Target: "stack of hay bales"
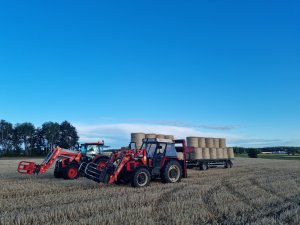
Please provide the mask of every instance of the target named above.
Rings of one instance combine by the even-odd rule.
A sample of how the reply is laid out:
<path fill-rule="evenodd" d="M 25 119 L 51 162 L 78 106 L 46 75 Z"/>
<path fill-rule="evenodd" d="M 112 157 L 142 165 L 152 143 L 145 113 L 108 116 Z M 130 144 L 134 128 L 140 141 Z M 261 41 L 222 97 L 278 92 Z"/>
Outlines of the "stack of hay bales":
<path fill-rule="evenodd" d="M 131 133 L 131 142 L 135 142 L 138 150 L 139 149 L 140 149 L 143 143 L 143 139 L 148 138 L 155 138 L 164 139 L 173 140 L 175 139 L 173 135 L 157 134 L 151 133 L 147 134 L 143 133 Z"/>
<path fill-rule="evenodd" d="M 187 137 L 187 147 L 191 147 L 195 148 L 193 153 L 189 153 L 189 159 L 191 160 L 212 159 L 230 159 L 234 158 L 234 155 L 233 148 L 230 148 L 226 147 L 226 139 L 224 138 L 199 137 L 198 137 Z"/>

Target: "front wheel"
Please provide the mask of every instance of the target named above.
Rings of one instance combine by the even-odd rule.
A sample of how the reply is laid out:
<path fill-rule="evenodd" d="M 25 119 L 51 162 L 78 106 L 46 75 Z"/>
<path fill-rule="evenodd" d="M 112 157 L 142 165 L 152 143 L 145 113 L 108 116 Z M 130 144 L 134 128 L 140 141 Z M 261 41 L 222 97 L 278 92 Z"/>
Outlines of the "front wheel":
<path fill-rule="evenodd" d="M 140 168 L 133 174 L 132 181 L 132 186 L 135 187 L 144 187 L 149 185 L 151 178 L 151 176 L 149 172 L 146 168 Z"/>
<path fill-rule="evenodd" d="M 166 165 L 163 171 L 162 177 L 164 182 L 167 183 L 171 183 L 180 182 L 180 181 L 182 177 L 182 168 L 178 161 L 172 160 L 166 164 Z"/>
<path fill-rule="evenodd" d="M 63 176 L 64 179 L 71 179 L 69 180 L 77 179 L 79 175 L 79 170 L 78 165 L 74 164 L 72 164 L 68 166 L 64 169 Z"/>

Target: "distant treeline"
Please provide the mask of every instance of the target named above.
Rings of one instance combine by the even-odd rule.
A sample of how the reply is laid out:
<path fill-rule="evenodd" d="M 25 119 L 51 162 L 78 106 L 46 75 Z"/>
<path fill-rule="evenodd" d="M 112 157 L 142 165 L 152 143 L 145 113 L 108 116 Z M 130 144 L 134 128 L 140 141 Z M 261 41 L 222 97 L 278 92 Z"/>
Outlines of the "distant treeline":
<path fill-rule="evenodd" d="M 238 147 L 234 147 L 234 150 L 235 154 L 240 154 L 249 153 L 249 151 L 254 150 L 255 150 L 259 153 L 264 152 L 281 152 L 285 152 L 290 155 L 300 154 L 300 147 L 288 147 L 280 146 L 278 147 L 272 147 L 254 148 L 248 148 Z"/>
<path fill-rule="evenodd" d="M 61 124 L 54 122 L 46 122 L 40 127 L 36 127 L 31 123 L 27 122 L 23 123 L 13 124 L 4 120 L 0 120 L 0 156 L 21 156 L 19 155 L 32 156 L 45 155 L 56 146 L 59 146 L 63 148 L 72 148 L 76 146 L 79 139 L 76 128 L 72 124 L 67 121 L 62 122 Z"/>

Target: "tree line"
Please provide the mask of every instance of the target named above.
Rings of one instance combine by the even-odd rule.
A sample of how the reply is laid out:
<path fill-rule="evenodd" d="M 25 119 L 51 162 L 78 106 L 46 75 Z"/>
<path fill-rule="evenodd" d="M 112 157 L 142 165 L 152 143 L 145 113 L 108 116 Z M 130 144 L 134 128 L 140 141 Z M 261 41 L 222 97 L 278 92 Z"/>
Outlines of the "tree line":
<path fill-rule="evenodd" d="M 18 156 L 22 155 L 29 156 L 45 155 L 55 147 L 59 146 L 63 148 L 74 148 L 77 144 L 79 139 L 76 128 L 69 122 L 65 121 L 61 123 L 53 122 L 47 122 L 43 123 L 41 127 L 35 127 L 32 123 L 28 122 L 13 124 L 4 120 L 0 120 L 0 156 Z"/>
<path fill-rule="evenodd" d="M 263 152 L 285 152 L 289 155 L 291 155 L 300 154 L 300 147 L 291 147 L 283 146 L 279 146 L 277 147 L 271 147 L 253 148 L 235 147 L 234 146 L 234 150 L 235 154 L 249 154 L 249 151 L 252 155 L 254 151 L 255 152 L 258 154 L 262 153 Z"/>

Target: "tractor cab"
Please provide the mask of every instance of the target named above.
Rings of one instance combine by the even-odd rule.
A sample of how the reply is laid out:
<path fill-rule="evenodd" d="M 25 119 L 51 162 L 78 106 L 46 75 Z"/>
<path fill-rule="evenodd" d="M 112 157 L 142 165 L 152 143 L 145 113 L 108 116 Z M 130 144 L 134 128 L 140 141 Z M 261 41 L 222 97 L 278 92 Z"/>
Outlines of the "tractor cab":
<path fill-rule="evenodd" d="M 104 145 L 104 141 L 100 141 L 102 142 L 89 143 L 85 143 L 80 145 L 80 151 L 82 154 L 82 156 L 92 159 L 93 158 L 97 155 L 103 154 L 104 150 L 110 146 L 108 146 Z"/>
<path fill-rule="evenodd" d="M 184 146 L 185 144 L 180 140 L 173 141 L 168 139 L 164 139 L 152 138 L 150 139 L 144 139 L 143 141 L 143 145 L 141 149 L 146 149 L 148 162 L 148 167 L 151 168 L 151 175 L 154 176 L 161 176 L 162 168 L 164 168 L 169 161 L 176 161 L 180 164 L 182 169 L 183 177 L 185 177 L 186 171 L 186 167 L 184 157 Z"/>

